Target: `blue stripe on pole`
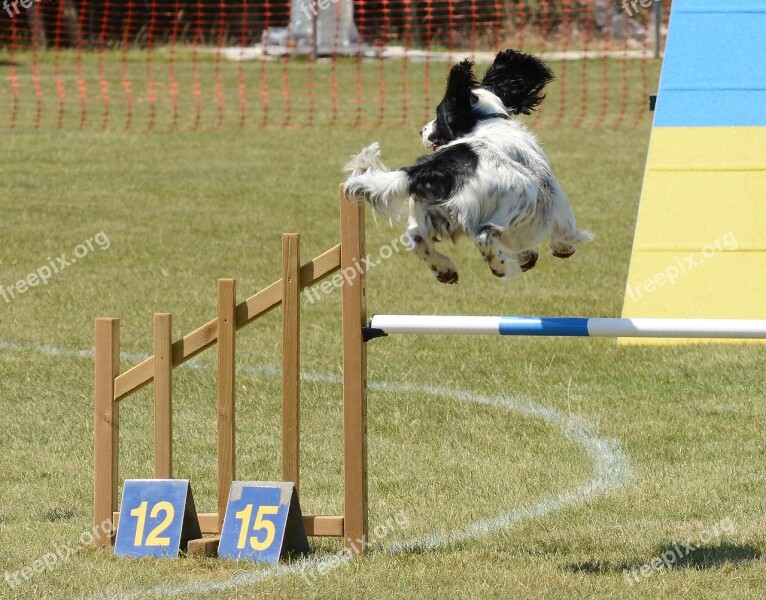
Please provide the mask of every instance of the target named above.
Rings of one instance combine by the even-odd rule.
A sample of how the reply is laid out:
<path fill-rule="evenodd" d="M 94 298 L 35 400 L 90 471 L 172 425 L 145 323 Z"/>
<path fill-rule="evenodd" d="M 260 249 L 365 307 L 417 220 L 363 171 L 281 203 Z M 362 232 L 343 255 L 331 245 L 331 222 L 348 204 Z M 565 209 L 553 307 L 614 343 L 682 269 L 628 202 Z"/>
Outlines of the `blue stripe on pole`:
<path fill-rule="evenodd" d="M 589 318 L 524 317 L 501 317 L 499 325 L 499 334 L 504 335 L 547 336 L 589 336 L 588 327 Z"/>

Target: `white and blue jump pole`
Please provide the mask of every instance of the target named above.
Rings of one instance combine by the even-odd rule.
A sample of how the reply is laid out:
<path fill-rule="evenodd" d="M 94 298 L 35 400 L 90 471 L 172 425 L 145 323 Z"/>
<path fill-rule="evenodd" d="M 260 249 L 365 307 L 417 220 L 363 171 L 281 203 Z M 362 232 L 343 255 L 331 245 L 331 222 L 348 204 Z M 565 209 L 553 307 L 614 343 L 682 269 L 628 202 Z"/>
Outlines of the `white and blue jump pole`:
<path fill-rule="evenodd" d="M 707 319 L 598 318 L 546 317 L 439 316 L 401 315 L 374 315 L 365 331 L 365 339 L 397 334 L 434 335 L 492 335 L 525 336 L 600 337 L 688 338 L 709 338 L 766 339 L 766 320 Z"/>

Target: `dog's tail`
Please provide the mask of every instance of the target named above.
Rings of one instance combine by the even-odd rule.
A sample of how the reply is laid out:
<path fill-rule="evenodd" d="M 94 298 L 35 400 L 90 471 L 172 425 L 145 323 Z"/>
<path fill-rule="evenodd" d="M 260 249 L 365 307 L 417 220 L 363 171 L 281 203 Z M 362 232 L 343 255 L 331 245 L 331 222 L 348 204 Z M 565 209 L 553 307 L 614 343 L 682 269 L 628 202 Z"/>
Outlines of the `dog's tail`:
<path fill-rule="evenodd" d="M 409 183 L 407 174 L 403 171 L 390 171 L 380 160 L 380 150 L 379 143 L 375 142 L 353 157 L 344 168 L 345 172 L 349 175 L 345 183 L 344 192 L 347 198 L 351 200 L 357 199 L 366 201 L 377 211 L 393 221 L 398 220 L 402 217 L 404 207 L 409 197 L 408 187 Z"/>
<path fill-rule="evenodd" d="M 352 156 L 350 161 L 344 167 L 344 171 L 351 177 L 358 176 L 372 170 L 383 172 L 388 172 L 389 170 L 380 159 L 380 143 L 374 142 L 365 148 L 358 154 Z"/>
<path fill-rule="evenodd" d="M 575 246 L 591 242 L 595 237 L 595 235 L 589 231 L 585 230 L 574 230 L 563 235 L 557 238 L 557 241 L 563 244 L 571 245 Z"/>

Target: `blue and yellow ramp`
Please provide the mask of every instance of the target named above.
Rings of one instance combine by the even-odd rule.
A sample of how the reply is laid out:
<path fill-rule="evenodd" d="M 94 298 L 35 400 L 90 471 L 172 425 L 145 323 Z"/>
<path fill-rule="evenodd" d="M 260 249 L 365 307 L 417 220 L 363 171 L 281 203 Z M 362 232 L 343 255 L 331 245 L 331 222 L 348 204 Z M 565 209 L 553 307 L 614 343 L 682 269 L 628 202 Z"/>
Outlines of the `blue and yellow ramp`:
<path fill-rule="evenodd" d="M 673 4 L 623 308 L 623 317 L 751 319 L 766 319 L 766 0 L 673 0 Z M 630 343 L 658 343 L 643 338 Z M 680 340 L 658 340 L 666 343 Z"/>

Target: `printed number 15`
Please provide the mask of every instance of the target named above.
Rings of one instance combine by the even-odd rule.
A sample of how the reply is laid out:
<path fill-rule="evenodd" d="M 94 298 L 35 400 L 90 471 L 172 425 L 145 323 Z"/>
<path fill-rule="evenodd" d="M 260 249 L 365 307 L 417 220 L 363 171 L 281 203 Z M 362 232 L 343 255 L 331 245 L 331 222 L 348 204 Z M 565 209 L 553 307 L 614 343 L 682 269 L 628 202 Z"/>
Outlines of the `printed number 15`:
<path fill-rule="evenodd" d="M 265 538 L 261 542 L 256 535 L 249 537 L 249 542 L 252 549 L 256 551 L 262 551 L 270 547 L 275 538 L 276 532 L 274 522 L 264 519 L 264 515 L 277 515 L 279 506 L 266 506 L 259 506 L 252 529 L 252 532 L 265 531 Z M 236 518 L 242 520 L 242 525 L 237 545 L 237 549 L 244 549 L 250 528 L 250 523 L 253 509 L 253 505 L 249 504 L 243 509 L 235 513 Z"/>

